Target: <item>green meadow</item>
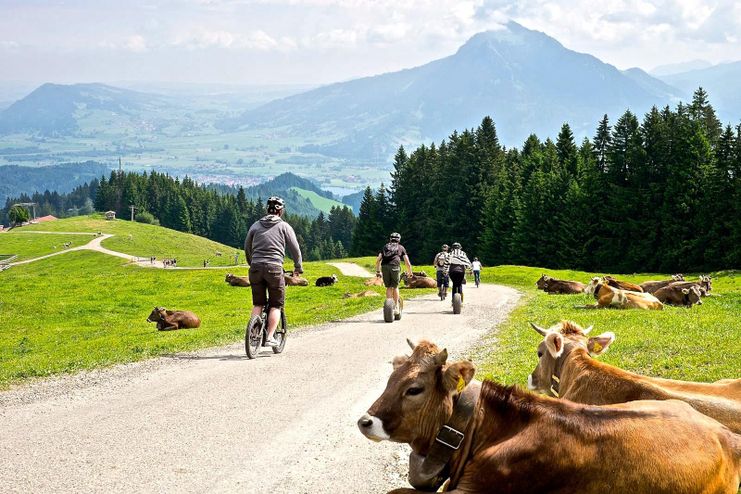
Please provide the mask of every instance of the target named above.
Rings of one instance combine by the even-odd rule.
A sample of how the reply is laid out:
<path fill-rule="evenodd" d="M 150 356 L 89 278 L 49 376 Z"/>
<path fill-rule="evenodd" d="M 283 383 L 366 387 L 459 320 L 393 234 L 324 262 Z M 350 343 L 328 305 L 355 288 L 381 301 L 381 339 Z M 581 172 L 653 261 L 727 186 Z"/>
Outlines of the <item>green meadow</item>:
<path fill-rule="evenodd" d="M 93 235 L 36 234 L 28 233 L 23 233 L 23 229 L 19 228 L 6 233 L 0 234 L 0 254 L 5 255 L 17 255 L 16 261 L 21 261 L 59 252 L 64 250 L 63 244 L 68 243 L 70 244 L 69 248 L 81 246 L 87 243 L 94 238 Z"/>

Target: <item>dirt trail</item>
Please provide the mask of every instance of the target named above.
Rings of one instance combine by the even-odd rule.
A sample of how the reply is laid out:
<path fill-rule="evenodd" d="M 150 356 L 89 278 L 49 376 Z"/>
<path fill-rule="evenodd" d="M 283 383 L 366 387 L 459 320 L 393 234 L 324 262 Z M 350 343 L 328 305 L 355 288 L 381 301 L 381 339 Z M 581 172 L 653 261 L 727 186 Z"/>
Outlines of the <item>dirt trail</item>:
<path fill-rule="evenodd" d="M 357 264 L 348 262 L 331 262 L 327 264 L 334 266 L 339 269 L 342 274 L 346 276 L 356 277 L 360 277 L 369 278 L 375 275 L 371 273 L 368 270 Z"/>
<path fill-rule="evenodd" d="M 512 289 L 486 284 L 478 289 L 468 287 L 463 315 L 453 316 L 448 304 L 431 295 L 408 301 L 402 321 L 383 324 L 380 310 L 350 319 L 334 322 L 291 335 L 284 355 L 274 355 L 268 351 L 254 361 L 246 360 L 241 344 L 48 380 L 0 393 L 0 468 L 4 492 L 139 492 L 378 493 L 406 485 L 407 446 L 367 441 L 357 430 L 355 422 L 380 393 L 391 370 L 390 358 L 409 351 L 404 338 L 429 339 L 447 347 L 453 358 L 465 356 L 466 351 L 507 316 L 520 295 Z"/>

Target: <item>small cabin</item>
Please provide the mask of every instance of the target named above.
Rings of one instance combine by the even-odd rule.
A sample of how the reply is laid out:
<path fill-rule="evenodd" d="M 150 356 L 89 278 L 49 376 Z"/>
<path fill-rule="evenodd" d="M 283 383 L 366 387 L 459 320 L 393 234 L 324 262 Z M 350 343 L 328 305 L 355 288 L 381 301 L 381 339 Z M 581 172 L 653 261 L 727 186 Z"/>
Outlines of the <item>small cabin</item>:
<path fill-rule="evenodd" d="M 106 220 L 115 220 L 116 218 L 116 212 L 114 211 L 108 211 L 104 213 L 105 215 Z"/>

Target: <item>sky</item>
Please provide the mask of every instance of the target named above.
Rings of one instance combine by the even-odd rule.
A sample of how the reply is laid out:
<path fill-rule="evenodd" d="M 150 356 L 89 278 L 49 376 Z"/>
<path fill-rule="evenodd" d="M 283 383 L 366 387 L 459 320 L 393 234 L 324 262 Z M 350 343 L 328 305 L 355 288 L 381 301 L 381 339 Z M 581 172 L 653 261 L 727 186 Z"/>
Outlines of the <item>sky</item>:
<path fill-rule="evenodd" d="M 56 82 L 60 83 L 89 82 L 145 81 L 250 84 L 321 84 L 413 67 L 451 54 L 475 33 L 499 28 L 510 19 L 550 35 L 570 49 L 591 54 L 622 69 L 636 66 L 649 70 L 659 65 L 701 59 L 716 63 L 741 59 L 741 2 L 734 0 L 577 0 L 565 1 L 519 0 L 162 0 L 70 0 L 66 1 L 0 0 L 0 81 Z"/>

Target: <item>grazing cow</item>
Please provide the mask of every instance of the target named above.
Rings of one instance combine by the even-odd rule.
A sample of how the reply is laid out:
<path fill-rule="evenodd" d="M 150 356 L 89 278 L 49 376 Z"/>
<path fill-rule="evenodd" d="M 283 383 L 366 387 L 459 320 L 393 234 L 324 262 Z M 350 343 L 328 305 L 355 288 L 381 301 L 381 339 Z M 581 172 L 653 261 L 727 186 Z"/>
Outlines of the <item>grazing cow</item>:
<path fill-rule="evenodd" d="M 671 276 L 671 279 L 667 280 L 655 281 L 647 281 L 640 284 L 640 286 L 644 292 L 652 294 L 659 289 L 669 285 L 669 284 L 680 281 L 684 281 L 684 278 L 682 274 L 676 274 Z"/>
<path fill-rule="evenodd" d="M 604 280 L 606 281 L 609 286 L 623 290 L 637 292 L 642 292 L 644 291 L 641 286 L 630 282 L 615 279 L 611 276 L 604 276 Z"/>
<path fill-rule="evenodd" d="M 309 281 L 305 278 L 300 276 L 296 276 L 292 273 L 284 273 L 284 278 L 286 286 L 309 286 Z"/>
<path fill-rule="evenodd" d="M 331 286 L 335 284 L 338 280 L 337 276 L 334 273 L 330 276 L 320 277 L 316 280 L 315 285 L 318 287 L 322 287 Z"/>
<path fill-rule="evenodd" d="M 671 286 L 676 286 L 682 288 L 688 288 L 692 286 L 697 286 L 703 296 L 707 296 L 712 289 L 712 278 L 709 276 L 700 276 L 699 280 L 694 282 L 690 281 L 683 281 L 672 283 Z"/>
<path fill-rule="evenodd" d="M 408 443 L 411 447 L 409 481 L 417 489 L 395 489 L 393 494 L 434 492 L 448 479 L 446 491 L 455 494 L 563 494 L 568 493 L 593 494 L 609 492 L 637 494 L 735 494 L 741 474 L 741 437 L 680 401 L 641 401 L 601 407 L 550 398 L 488 381 L 482 383 L 472 380 L 476 369 L 469 361 L 447 362 L 447 352 L 426 340 L 414 346 L 411 356 L 396 357 L 393 362 L 394 369 L 382 394 L 358 421 L 359 430 L 369 439 Z"/>
<path fill-rule="evenodd" d="M 243 287 L 249 287 L 250 285 L 249 278 L 241 276 L 236 276 L 230 273 L 226 275 L 225 281 L 232 286 Z"/>
<path fill-rule="evenodd" d="M 223 255 L 221 251 L 215 251 L 215 256 L 217 257 L 221 257 Z"/>
<path fill-rule="evenodd" d="M 420 288 L 436 288 L 437 284 L 436 280 L 432 278 L 415 275 L 408 277 L 407 273 L 402 273 L 400 278 L 404 281 L 407 288 L 415 289 Z"/>
<path fill-rule="evenodd" d="M 584 289 L 585 293 L 594 295 L 597 301 L 596 305 L 586 306 L 583 308 L 606 308 L 611 307 L 624 309 L 633 308 L 659 310 L 663 309 L 663 305 L 657 298 L 650 294 L 617 289 L 609 285 L 601 278 L 595 277 Z"/>
<path fill-rule="evenodd" d="M 584 292 L 585 284 L 575 281 L 559 280 L 543 274 L 536 283 L 537 288 L 551 294 L 573 294 Z"/>
<path fill-rule="evenodd" d="M 580 403 L 596 405 L 604 405 L 639 400 L 659 400 L 676 399 L 684 401 L 700 412 L 722 423 L 735 432 L 741 435 L 741 379 L 732 379 L 714 383 L 701 383 L 655 378 L 635 374 L 593 359 L 589 355 L 599 355 L 605 352 L 615 339 L 614 333 L 609 332 L 593 337 L 587 336 L 593 327 L 585 329 L 570 321 L 564 321 L 547 330 L 531 323 L 532 328 L 544 337 L 537 350 L 539 361 L 534 371 L 528 378 L 528 388 Z"/>
<path fill-rule="evenodd" d="M 344 294 L 344 298 L 358 298 L 373 297 L 377 297 L 381 295 L 372 290 L 365 290 L 365 291 L 358 293 L 346 293 Z"/>
<path fill-rule="evenodd" d="M 702 295 L 701 290 L 697 285 L 693 285 L 687 288 L 683 288 L 674 284 L 659 289 L 653 295 L 664 304 L 684 306 L 690 308 L 695 304 L 702 305 Z"/>
<path fill-rule="evenodd" d="M 175 311 L 167 310 L 162 307 L 155 307 L 148 317 L 147 322 L 157 322 L 157 329 L 161 331 L 166 330 L 174 330 L 186 328 L 198 328 L 201 322 L 198 316 L 194 313 L 190 311 Z"/>
<path fill-rule="evenodd" d="M 364 282 L 365 287 L 366 286 L 383 286 L 383 280 L 381 276 L 376 276 L 374 277 L 369 279 Z"/>

